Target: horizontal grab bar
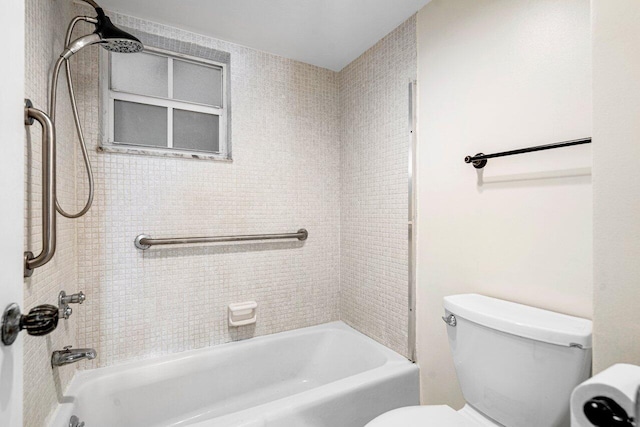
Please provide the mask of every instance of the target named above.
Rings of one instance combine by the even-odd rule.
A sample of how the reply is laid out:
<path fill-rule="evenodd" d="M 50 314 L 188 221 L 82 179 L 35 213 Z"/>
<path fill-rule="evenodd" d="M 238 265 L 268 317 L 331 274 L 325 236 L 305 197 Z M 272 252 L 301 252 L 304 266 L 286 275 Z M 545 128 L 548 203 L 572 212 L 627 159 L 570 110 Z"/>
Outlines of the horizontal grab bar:
<path fill-rule="evenodd" d="M 136 237 L 134 243 L 136 247 L 141 250 L 149 249 L 151 246 L 164 245 L 206 243 L 234 242 L 245 241 L 274 240 L 296 238 L 301 241 L 308 239 L 308 233 L 306 229 L 301 229 L 294 233 L 270 234 L 246 235 L 216 236 L 208 237 L 163 238 L 154 239 L 147 235 L 141 234 Z"/>
<path fill-rule="evenodd" d="M 592 143 L 592 137 L 573 140 L 525 148 L 502 152 L 491 154 L 487 154 L 479 153 L 474 156 L 468 156 L 464 158 L 465 163 L 470 163 L 477 169 L 483 168 L 487 163 L 487 159 L 527 153 L 552 149 L 567 147 L 577 145 Z"/>

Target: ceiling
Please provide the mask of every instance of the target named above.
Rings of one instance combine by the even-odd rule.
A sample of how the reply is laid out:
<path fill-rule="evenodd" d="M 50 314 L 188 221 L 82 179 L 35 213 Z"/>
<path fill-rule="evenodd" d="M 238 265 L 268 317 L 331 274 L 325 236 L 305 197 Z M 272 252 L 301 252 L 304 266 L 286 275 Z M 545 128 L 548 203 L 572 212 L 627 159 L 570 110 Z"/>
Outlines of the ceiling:
<path fill-rule="evenodd" d="M 97 0 L 106 9 L 172 26 L 290 58 L 336 71 L 340 70 L 429 2 L 431 0 Z"/>

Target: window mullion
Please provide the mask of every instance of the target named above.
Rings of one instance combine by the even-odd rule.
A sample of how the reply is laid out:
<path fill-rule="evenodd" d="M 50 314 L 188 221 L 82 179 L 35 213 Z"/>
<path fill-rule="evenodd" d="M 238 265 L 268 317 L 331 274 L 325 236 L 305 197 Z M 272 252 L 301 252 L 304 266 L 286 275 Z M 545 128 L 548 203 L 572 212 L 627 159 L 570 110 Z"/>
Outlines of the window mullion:
<path fill-rule="evenodd" d="M 115 99 L 125 101 L 172 108 L 209 114 L 218 115 L 224 114 L 224 109 L 213 107 L 199 105 L 186 102 L 166 99 L 156 98 L 143 95 L 139 95 L 113 91 L 109 94 Z"/>
<path fill-rule="evenodd" d="M 173 70 L 173 58 L 169 57 L 168 58 L 168 93 L 168 97 L 169 99 L 173 99 L 173 79 L 174 75 Z"/>
<path fill-rule="evenodd" d="M 168 118 L 167 116 L 167 127 L 168 125 L 167 138 L 168 148 L 173 148 L 173 108 L 169 107 L 167 109 Z"/>
<path fill-rule="evenodd" d="M 109 119 L 108 140 L 111 142 L 115 142 L 115 119 L 114 121 L 115 113 L 114 114 L 115 106 L 115 100 L 113 97 L 109 97 L 108 104 L 108 121 Z"/>
<path fill-rule="evenodd" d="M 173 148 L 173 108 L 168 106 L 167 111 L 168 116 L 167 119 L 167 127 L 168 125 L 167 138 L 168 148 Z M 168 57 L 168 98 L 173 99 L 173 62 L 173 58 Z"/>

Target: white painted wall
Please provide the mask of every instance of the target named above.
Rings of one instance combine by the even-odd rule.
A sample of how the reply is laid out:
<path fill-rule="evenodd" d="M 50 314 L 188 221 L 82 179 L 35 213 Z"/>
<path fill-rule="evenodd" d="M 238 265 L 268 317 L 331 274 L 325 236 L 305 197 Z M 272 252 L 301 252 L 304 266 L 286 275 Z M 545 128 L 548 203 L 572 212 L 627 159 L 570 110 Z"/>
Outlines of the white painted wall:
<path fill-rule="evenodd" d="M 549 0 L 527 1 L 497 0 L 434 0 L 418 13 L 419 134 L 417 159 L 418 203 L 417 296 L 418 360 L 421 367 L 423 403 L 462 404 L 442 319 L 442 297 L 452 294 L 474 292 L 584 317 L 592 316 L 592 227 L 591 146 L 582 146 L 493 160 L 486 166 L 481 184 L 474 168 L 462 162 L 464 157 L 481 151 L 487 153 L 591 136 L 591 60 L 589 0 Z"/>
<path fill-rule="evenodd" d="M 106 9 L 194 32 L 206 36 L 234 43 L 336 71 L 340 71 L 417 12 L 428 0 L 268 0 L 244 0 L 240 1 L 218 0 L 194 0 L 183 2 L 172 0 L 103 0 L 99 3 Z"/>
<path fill-rule="evenodd" d="M 21 0 L 3 3 L 0 19 L 0 39 L 11 41 L 3 46 L 3 63 L 12 65 L 0 67 L 0 150 L 0 204 L 2 211 L 0 218 L 0 297 L 0 311 L 11 303 L 17 303 L 23 308 L 22 265 L 24 189 L 23 185 L 24 131 L 23 89 L 24 84 L 24 4 Z M 11 347 L 0 344 L 0 425 L 10 427 L 22 426 L 22 405 L 23 379 L 22 375 L 23 345 L 23 337 L 19 337 Z"/>
<path fill-rule="evenodd" d="M 594 161 L 593 167 L 594 219 L 594 270 L 595 274 L 594 303 L 594 370 L 599 371 L 617 362 L 640 364 L 640 261 L 640 169 L 637 164 L 640 157 L 640 52 L 638 45 L 640 38 L 640 3 L 636 0 L 592 0 L 593 31 Z"/>

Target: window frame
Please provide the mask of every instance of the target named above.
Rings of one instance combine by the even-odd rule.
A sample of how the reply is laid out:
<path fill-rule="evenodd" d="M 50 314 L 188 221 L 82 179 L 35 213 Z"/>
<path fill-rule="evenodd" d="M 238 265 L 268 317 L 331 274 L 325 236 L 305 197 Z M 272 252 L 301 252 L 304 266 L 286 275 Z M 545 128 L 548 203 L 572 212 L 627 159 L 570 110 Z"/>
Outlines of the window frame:
<path fill-rule="evenodd" d="M 99 149 L 109 152 L 125 152 L 133 154 L 144 154 L 166 156 L 221 160 L 231 160 L 231 147 L 229 123 L 229 64 L 187 55 L 158 48 L 145 46 L 144 53 L 160 56 L 167 59 L 168 76 L 167 81 L 167 98 L 148 95 L 143 95 L 111 89 L 111 57 L 113 53 L 103 50 L 100 62 L 100 77 L 102 113 L 102 142 Z M 115 141 L 115 101 L 123 101 L 167 108 L 167 147 L 151 146 Z M 222 106 L 212 106 L 193 102 L 170 99 L 173 95 L 173 60 L 178 60 L 221 69 L 222 99 Z M 205 151 L 173 148 L 173 113 L 175 109 L 186 111 L 216 115 L 219 119 L 219 132 L 218 151 Z"/>

